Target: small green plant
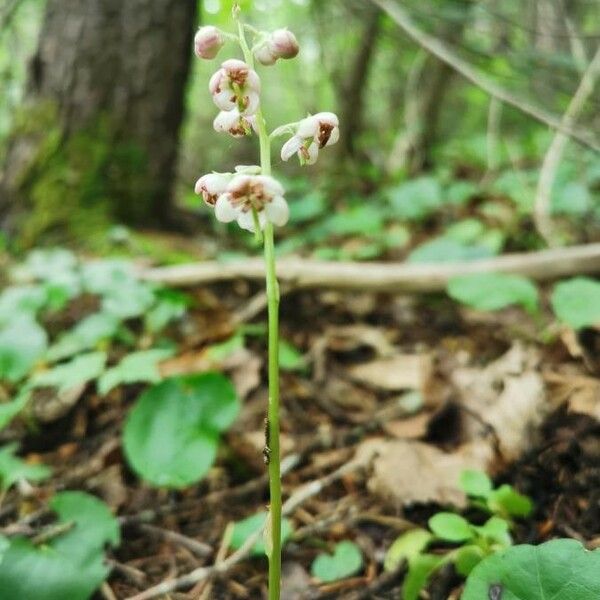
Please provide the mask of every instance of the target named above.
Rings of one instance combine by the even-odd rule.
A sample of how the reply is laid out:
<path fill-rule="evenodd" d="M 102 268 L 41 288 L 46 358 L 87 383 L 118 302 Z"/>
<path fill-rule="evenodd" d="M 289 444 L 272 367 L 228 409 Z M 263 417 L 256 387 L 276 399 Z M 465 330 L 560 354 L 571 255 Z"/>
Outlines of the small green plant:
<path fill-rule="evenodd" d="M 449 512 L 440 512 L 431 517 L 428 522 L 429 530 L 421 529 L 412 530 L 400 536 L 388 549 L 384 565 L 386 570 L 396 570 L 401 563 L 406 561 L 408 570 L 403 587 L 403 600 L 416 600 L 432 575 L 445 564 L 452 563 L 459 574 L 465 577 L 484 559 L 501 551 L 512 545 L 512 539 L 510 534 L 511 518 L 527 516 L 531 512 L 532 506 L 531 501 L 506 484 L 494 489 L 491 481 L 486 474 L 479 471 L 468 470 L 461 473 L 460 484 L 474 506 L 493 515 L 481 525 L 476 525 L 459 515 Z M 438 544 L 442 547 L 448 544 L 459 544 L 457 548 L 444 552 L 427 552 L 428 547 Z"/>
<path fill-rule="evenodd" d="M 460 478 L 460 485 L 472 504 L 479 508 L 508 520 L 514 517 L 520 518 L 529 516 L 533 508 L 533 504 L 530 498 L 520 493 L 508 484 L 503 484 L 494 489 L 491 479 L 483 472 L 475 470 L 464 470 Z"/>
<path fill-rule="evenodd" d="M 266 527 L 268 514 L 264 510 L 235 523 L 233 529 L 230 541 L 231 548 L 236 550 L 241 548 L 250 537 L 254 535 L 264 527 L 263 535 L 258 537 L 251 549 L 251 555 L 258 557 L 263 557 L 267 554 L 266 547 L 270 540 Z M 291 522 L 288 518 L 282 518 L 281 527 L 280 533 L 283 545 L 291 536 L 293 532 L 293 527 Z"/>

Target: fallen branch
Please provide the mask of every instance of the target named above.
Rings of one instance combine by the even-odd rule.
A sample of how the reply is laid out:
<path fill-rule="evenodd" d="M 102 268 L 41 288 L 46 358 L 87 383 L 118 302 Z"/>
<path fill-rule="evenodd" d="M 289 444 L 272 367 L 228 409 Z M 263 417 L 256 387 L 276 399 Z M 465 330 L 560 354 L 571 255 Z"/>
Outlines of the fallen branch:
<path fill-rule="evenodd" d="M 542 123 L 569 136 L 581 144 L 600 153 L 600 146 L 597 141 L 582 131 L 562 122 L 559 117 L 537 106 L 505 89 L 457 55 L 441 41 L 435 37 L 420 29 L 400 4 L 391 0 L 370 0 L 375 4 L 382 8 L 394 22 L 398 25 L 416 42 L 438 58 L 449 65 L 469 81 L 480 88 L 488 94 L 532 117 Z"/>
<path fill-rule="evenodd" d="M 326 288 L 330 289 L 419 293 L 441 291 L 445 289 L 449 280 L 453 277 L 479 273 L 498 272 L 518 274 L 540 281 L 548 280 L 585 273 L 600 273 L 600 243 L 585 245 L 520 254 L 509 254 L 493 258 L 474 261 L 442 264 L 431 264 L 331 262 L 299 259 L 283 259 L 278 261 L 277 274 L 281 282 L 290 284 L 297 288 Z M 146 280 L 174 286 L 187 287 L 239 279 L 264 280 L 264 266 L 261 260 L 250 259 L 231 263 L 209 262 L 149 269 L 141 274 Z"/>
<path fill-rule="evenodd" d="M 163 582 L 127 599 L 128 600 L 150 600 L 170 593 L 175 591 L 193 586 L 204 580 L 226 572 L 231 568 L 249 556 L 252 548 L 257 540 L 262 536 L 264 527 L 249 536 L 241 547 L 227 558 L 208 567 L 201 567 L 181 577 Z M 302 486 L 292 494 L 282 507 L 282 515 L 288 516 L 305 501 L 319 493 L 327 486 L 339 480 L 351 472 L 367 467 L 369 463 L 369 460 L 356 460 L 346 463 L 336 470 L 320 479 Z"/>
<path fill-rule="evenodd" d="M 551 212 L 551 192 L 560 163 L 569 138 L 563 131 L 557 131 L 545 155 L 540 172 L 534 205 L 534 220 L 538 231 L 545 240 L 549 246 L 557 246 L 557 241 L 554 235 Z M 600 76 L 600 45 L 582 77 L 581 81 L 562 118 L 562 123 L 568 127 L 572 127 L 583 109 L 588 99 L 592 94 L 597 80 Z"/>

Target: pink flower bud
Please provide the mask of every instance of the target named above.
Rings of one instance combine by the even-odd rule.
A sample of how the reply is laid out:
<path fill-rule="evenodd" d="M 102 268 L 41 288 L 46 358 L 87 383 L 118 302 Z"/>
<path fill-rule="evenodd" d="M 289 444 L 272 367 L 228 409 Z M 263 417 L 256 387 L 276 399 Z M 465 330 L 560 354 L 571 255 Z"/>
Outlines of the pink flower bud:
<path fill-rule="evenodd" d="M 257 61 L 261 64 L 265 66 L 269 66 L 274 65 L 278 57 L 272 52 L 271 44 L 268 38 L 264 40 L 264 41 L 254 48 L 254 56 Z"/>
<path fill-rule="evenodd" d="M 221 67 L 211 78 L 209 82 L 209 90 L 217 107 L 226 112 L 237 108 L 240 114 L 251 115 L 255 113 L 259 105 L 260 80 L 256 72 L 241 60 L 231 59 L 224 62 Z"/>
<path fill-rule="evenodd" d="M 294 34 L 290 31 L 286 29 L 280 29 L 273 32 L 270 37 L 271 47 L 271 51 L 277 58 L 290 59 L 295 57 L 299 52 L 299 44 Z"/>
<path fill-rule="evenodd" d="M 213 26 L 204 26 L 199 29 L 196 34 L 194 40 L 194 46 L 196 57 L 203 59 L 214 59 L 225 43 L 225 41 L 221 31 Z"/>
<path fill-rule="evenodd" d="M 214 206 L 219 196 L 225 192 L 232 177 L 231 173 L 211 173 L 203 176 L 195 183 L 195 193 L 202 196 L 206 204 L 210 206 Z"/>
<path fill-rule="evenodd" d="M 213 121 L 213 126 L 215 131 L 228 133 L 234 137 L 243 137 L 251 134 L 253 129 L 256 130 L 256 120 L 254 115 L 250 116 L 245 116 L 240 114 L 237 108 L 235 108 L 230 111 L 221 111 Z"/>

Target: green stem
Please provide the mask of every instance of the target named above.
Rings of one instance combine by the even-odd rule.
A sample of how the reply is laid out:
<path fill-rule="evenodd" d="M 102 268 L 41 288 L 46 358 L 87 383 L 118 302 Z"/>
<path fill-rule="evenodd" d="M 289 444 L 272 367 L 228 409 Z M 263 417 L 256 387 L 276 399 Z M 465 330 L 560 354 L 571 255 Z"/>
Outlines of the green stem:
<path fill-rule="evenodd" d="M 271 539 L 269 558 L 269 600 L 280 600 L 281 566 L 281 517 L 282 509 L 280 455 L 279 374 L 279 291 L 276 273 L 274 238 L 274 229 L 272 223 L 267 222 L 264 231 L 264 254 L 266 270 L 266 288 L 268 303 L 268 375 L 269 389 L 268 412 L 268 432 L 269 462 L 268 466 L 270 497 L 270 525 L 268 529 Z M 256 114 L 257 127 L 259 135 L 261 171 L 263 175 L 271 175 L 271 158 L 270 139 L 260 104 Z M 254 69 L 253 56 L 246 42 L 243 24 L 238 20 L 238 29 L 241 47 L 247 64 Z"/>

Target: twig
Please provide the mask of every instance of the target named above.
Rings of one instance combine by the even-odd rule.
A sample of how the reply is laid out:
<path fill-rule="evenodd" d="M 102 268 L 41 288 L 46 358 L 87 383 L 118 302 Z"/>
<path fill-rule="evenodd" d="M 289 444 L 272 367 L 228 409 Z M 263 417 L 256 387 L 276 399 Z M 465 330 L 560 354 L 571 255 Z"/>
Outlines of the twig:
<path fill-rule="evenodd" d="M 253 534 L 249 536 L 241 547 L 222 562 L 208 567 L 201 567 L 185 575 L 172 580 L 163 582 L 127 599 L 128 600 L 149 600 L 185 588 L 195 585 L 199 582 L 219 574 L 223 574 L 247 557 L 255 543 L 263 533 L 264 526 Z M 293 493 L 283 505 L 281 513 L 285 516 L 290 514 L 300 505 L 323 490 L 327 486 L 352 472 L 367 466 L 369 462 L 361 461 L 351 461 L 323 478 L 309 483 L 301 487 Z"/>
<path fill-rule="evenodd" d="M 215 559 L 215 564 L 217 565 L 221 563 L 225 560 L 233 532 L 234 525 L 231 521 L 226 527 L 222 537 L 221 543 Z M 210 596 L 212 589 L 212 584 L 209 580 L 204 587 L 203 591 L 194 589 L 190 595 L 195 598 L 195 594 L 200 593 L 198 600 L 210 600 Z"/>
<path fill-rule="evenodd" d="M 203 557 L 210 556 L 213 552 L 213 548 L 209 545 L 179 533 L 148 524 L 139 524 L 138 527 L 140 530 L 155 536 L 157 536 L 180 545 L 186 548 L 198 556 Z"/>
<path fill-rule="evenodd" d="M 367 263 L 318 261 L 299 259 L 286 259 L 278 262 L 278 276 L 281 281 L 294 284 L 298 288 L 326 287 L 331 289 L 415 293 L 442 291 L 452 277 L 478 273 L 499 272 L 518 274 L 540 281 L 549 280 L 576 274 L 600 272 L 600 243 L 591 244 L 519 254 L 509 254 L 493 258 L 474 261 L 443 264 Z M 165 284 L 184 287 L 239 279 L 262 280 L 264 276 L 264 267 L 261 260 L 251 259 L 227 263 L 211 262 L 148 269 L 141 276 L 148 280 Z"/>
<path fill-rule="evenodd" d="M 490 95 L 534 118 L 539 122 L 564 133 L 576 140 L 581 144 L 600 153 L 600 144 L 584 132 L 564 123 L 556 116 L 505 89 L 481 72 L 458 56 L 441 41 L 418 27 L 407 12 L 398 3 L 391 0 L 370 0 L 384 10 L 394 22 L 402 28 L 411 38 L 438 58 L 449 65 L 467 79 Z"/>
<path fill-rule="evenodd" d="M 561 131 L 557 131 L 545 155 L 539 177 L 534 206 L 534 220 L 539 233 L 550 246 L 556 246 L 558 241 L 554 239 L 551 212 L 551 193 L 557 170 L 569 137 Z M 600 45 L 582 77 L 579 86 L 562 118 L 562 123 L 567 127 L 572 127 L 592 93 L 597 80 L 600 75 Z"/>

